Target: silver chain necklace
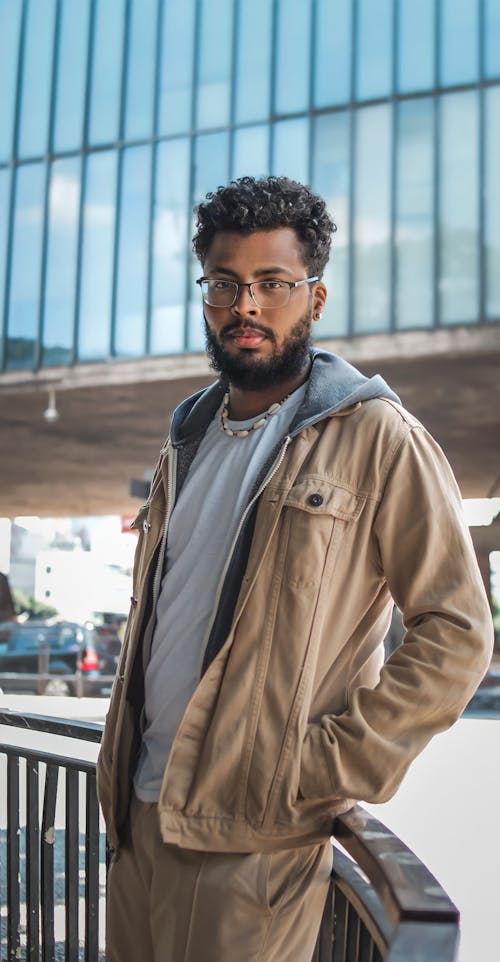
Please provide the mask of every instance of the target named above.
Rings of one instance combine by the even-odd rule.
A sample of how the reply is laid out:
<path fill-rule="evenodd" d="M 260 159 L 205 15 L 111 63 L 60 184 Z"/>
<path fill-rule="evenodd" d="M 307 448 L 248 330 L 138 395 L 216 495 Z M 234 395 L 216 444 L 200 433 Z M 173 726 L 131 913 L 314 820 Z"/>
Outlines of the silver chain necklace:
<path fill-rule="evenodd" d="M 250 435 L 250 433 L 263 427 L 271 417 L 278 413 L 282 406 L 290 395 L 285 396 L 281 401 L 271 404 L 265 413 L 257 418 L 257 420 L 247 428 L 235 431 L 230 428 L 228 424 L 229 391 L 227 391 L 224 396 L 220 414 L 220 426 L 222 431 L 229 437 L 235 437 L 244 438 Z"/>

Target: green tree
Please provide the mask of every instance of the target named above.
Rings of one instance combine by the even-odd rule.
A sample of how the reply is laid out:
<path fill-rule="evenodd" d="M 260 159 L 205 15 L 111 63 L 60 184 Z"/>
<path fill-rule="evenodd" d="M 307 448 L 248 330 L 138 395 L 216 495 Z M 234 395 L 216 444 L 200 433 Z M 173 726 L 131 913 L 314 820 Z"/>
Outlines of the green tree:
<path fill-rule="evenodd" d="M 36 600 L 33 595 L 26 596 L 14 588 L 12 591 L 15 613 L 17 615 L 28 614 L 29 619 L 45 619 L 55 617 L 58 613 L 57 609 Z"/>

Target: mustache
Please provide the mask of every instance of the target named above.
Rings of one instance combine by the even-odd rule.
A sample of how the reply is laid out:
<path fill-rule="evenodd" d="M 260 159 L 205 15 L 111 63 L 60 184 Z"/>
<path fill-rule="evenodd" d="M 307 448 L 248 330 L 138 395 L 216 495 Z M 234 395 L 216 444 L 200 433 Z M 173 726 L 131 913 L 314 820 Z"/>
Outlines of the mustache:
<path fill-rule="evenodd" d="M 219 335 L 221 339 L 230 336 L 233 331 L 249 329 L 257 331 L 263 334 L 274 342 L 275 338 L 274 331 L 270 328 L 257 322 L 251 321 L 239 321 L 237 320 L 228 324 L 222 328 Z"/>

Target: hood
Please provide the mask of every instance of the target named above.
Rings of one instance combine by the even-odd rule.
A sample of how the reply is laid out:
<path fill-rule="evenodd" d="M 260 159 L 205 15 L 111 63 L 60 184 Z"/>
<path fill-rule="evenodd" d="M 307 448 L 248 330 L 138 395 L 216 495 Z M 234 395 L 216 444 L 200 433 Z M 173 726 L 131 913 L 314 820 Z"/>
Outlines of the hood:
<path fill-rule="evenodd" d="M 311 349 L 312 366 L 304 399 L 290 427 L 289 434 L 294 437 L 305 427 L 360 402 L 375 398 L 388 398 L 400 404 L 400 399 L 389 387 L 381 376 L 366 377 L 345 360 L 329 352 L 319 349 Z M 226 387 L 220 380 L 207 388 L 187 398 L 174 411 L 170 434 L 172 444 L 178 447 L 202 435 L 221 404 Z"/>

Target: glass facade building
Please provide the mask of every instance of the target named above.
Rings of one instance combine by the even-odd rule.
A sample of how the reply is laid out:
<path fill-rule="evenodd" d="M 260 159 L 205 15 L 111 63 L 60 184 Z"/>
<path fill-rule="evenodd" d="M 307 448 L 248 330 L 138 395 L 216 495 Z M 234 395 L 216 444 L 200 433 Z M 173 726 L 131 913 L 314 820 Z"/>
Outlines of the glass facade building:
<path fill-rule="evenodd" d="M 279 172 L 309 183 L 326 197 L 338 227 L 327 277 L 330 302 L 315 335 L 325 337 L 500 321 L 500 0 L 182 0 L 0 0 L 0 58 L 3 90 L 0 105 L 0 233 L 1 367 L 6 370 L 201 350 L 203 345 L 199 293 L 193 282 L 200 272 L 190 253 L 193 203 L 231 177 Z"/>

